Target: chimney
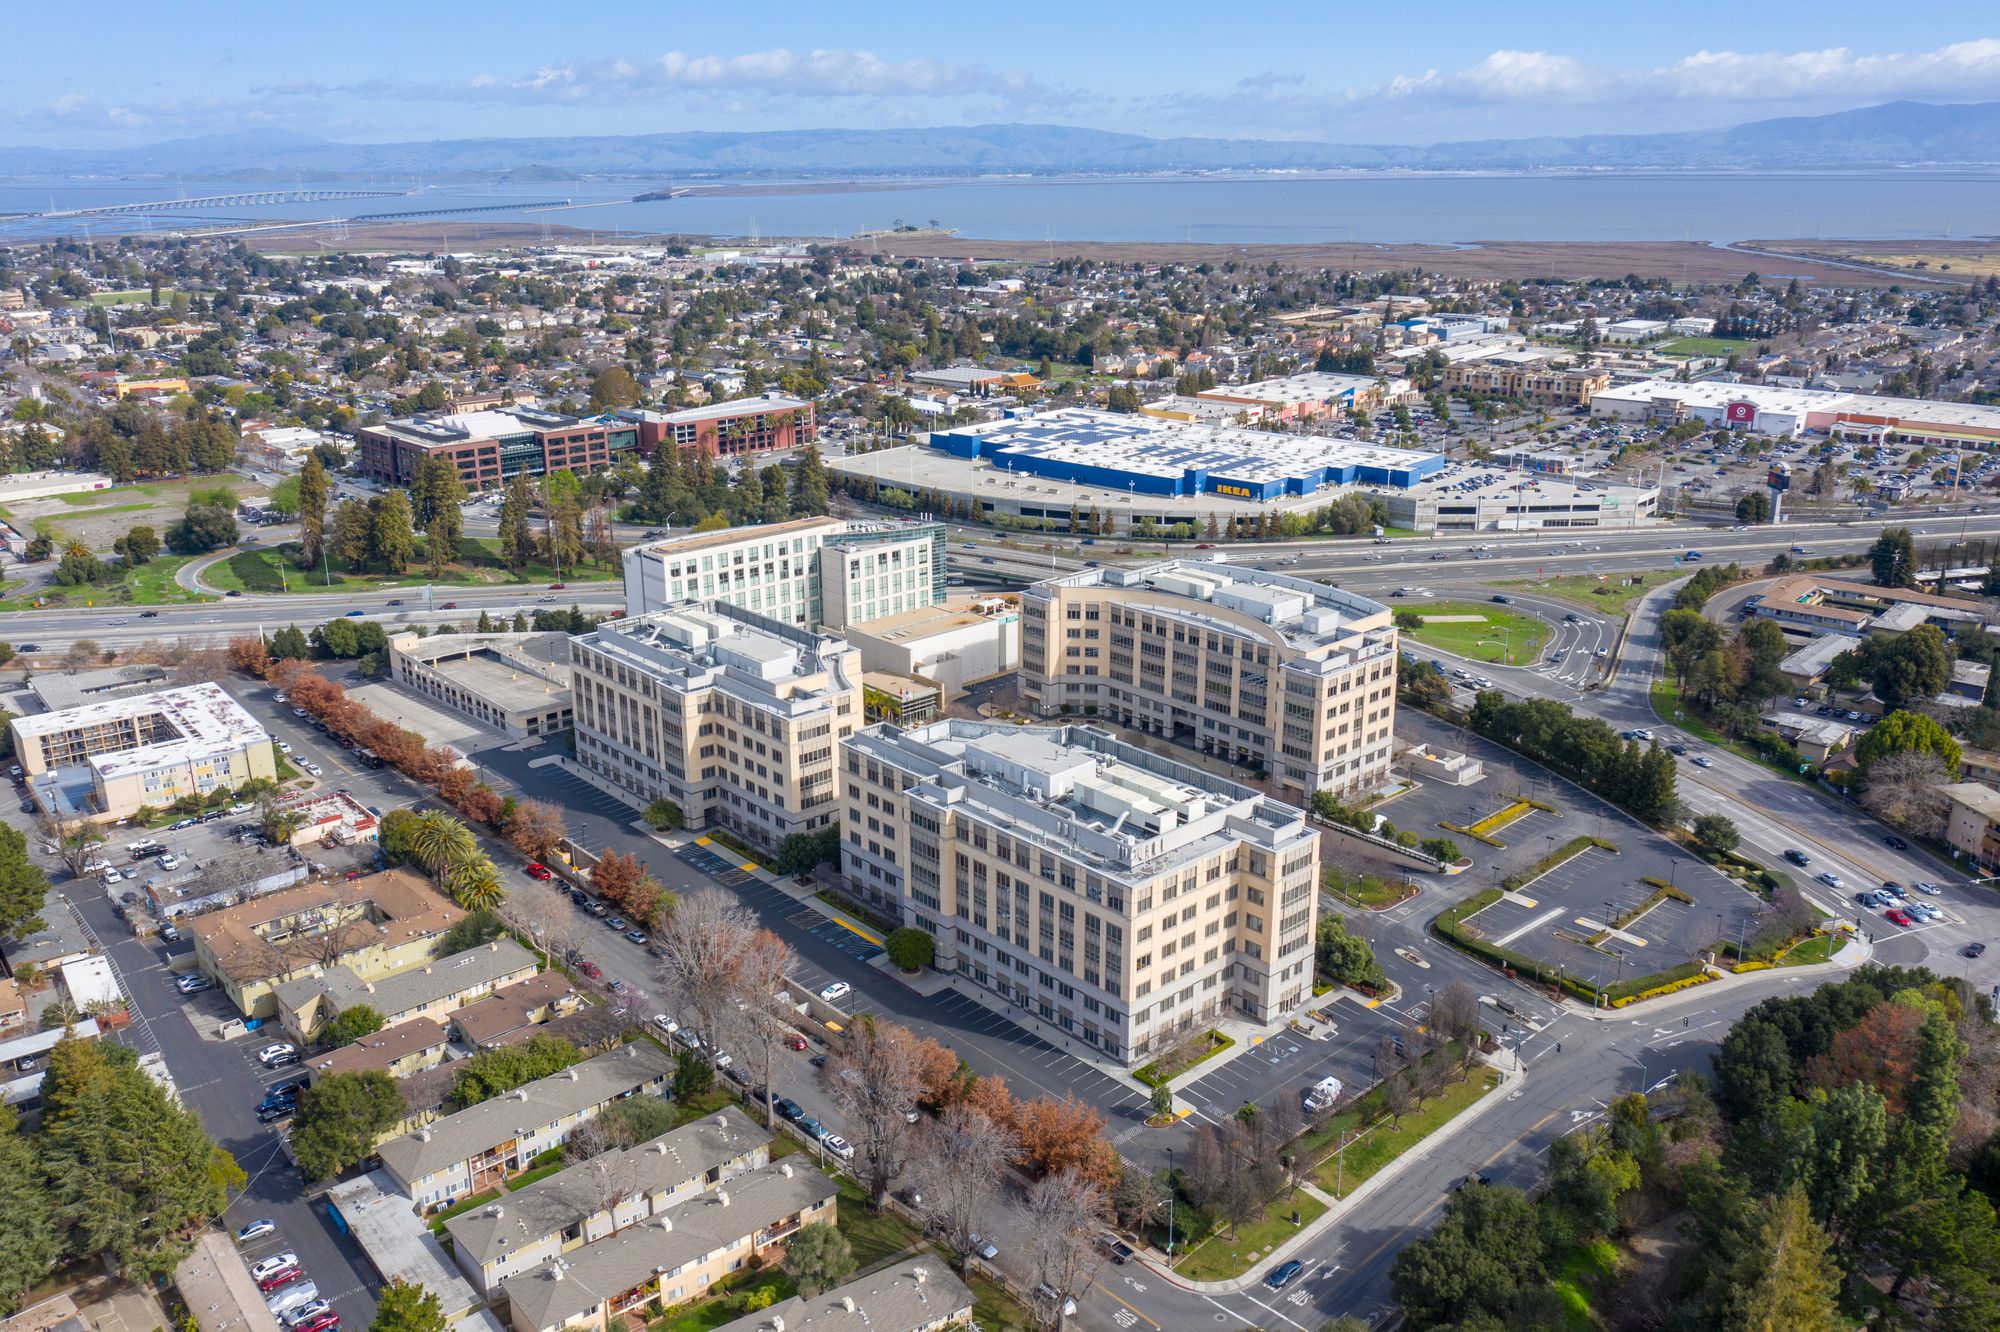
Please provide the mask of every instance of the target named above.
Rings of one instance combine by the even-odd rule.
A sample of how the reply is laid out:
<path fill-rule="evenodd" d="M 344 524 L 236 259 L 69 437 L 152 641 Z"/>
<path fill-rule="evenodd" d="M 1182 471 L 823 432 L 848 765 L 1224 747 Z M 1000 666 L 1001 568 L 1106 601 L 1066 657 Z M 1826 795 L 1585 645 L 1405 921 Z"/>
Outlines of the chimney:
<path fill-rule="evenodd" d="M 664 1141 L 655 1141 L 650 1149 L 655 1154 L 663 1156 L 667 1154 L 669 1149 Z"/>
<path fill-rule="evenodd" d="M 529 1095 L 525 1087 L 516 1090 L 513 1097 L 516 1101 L 525 1103 L 529 1099 Z"/>
<path fill-rule="evenodd" d="M 782 1315 L 773 1315 L 770 1321 L 771 1332 L 785 1332 L 785 1324 Z"/>
<path fill-rule="evenodd" d="M 726 1190 L 718 1189 L 716 1192 L 716 1200 L 719 1206 L 726 1207 L 730 1204 L 729 1194 Z"/>
<path fill-rule="evenodd" d="M 420 1141 L 428 1143 L 432 1139 L 431 1131 L 427 1128 L 422 1128 L 418 1134 Z"/>
<path fill-rule="evenodd" d="M 842 1296 L 841 1301 L 843 1310 L 849 1313 L 854 1313 L 856 1306 L 852 1296 Z"/>
<path fill-rule="evenodd" d="M 920 1285 L 924 1283 L 927 1279 L 928 1273 L 928 1268 L 921 1266 L 913 1268 L 913 1276 L 916 1282 Z"/>
<path fill-rule="evenodd" d="M 717 1113 L 715 1120 L 717 1126 L 723 1128 L 728 1128 L 728 1119 L 726 1113 Z"/>
<path fill-rule="evenodd" d="M 577 1070 L 573 1066 L 566 1070 L 568 1078 L 571 1082 L 576 1082 L 580 1080 Z"/>
<path fill-rule="evenodd" d="M 782 1176 L 788 1179 L 793 1177 L 793 1170 L 790 1162 L 780 1162 L 780 1171 Z"/>
<path fill-rule="evenodd" d="M 673 1229 L 673 1223 L 671 1217 L 663 1213 L 655 1217 L 657 1226 L 662 1233 L 671 1232 Z"/>
<path fill-rule="evenodd" d="M 564 1279 L 564 1272 L 561 1264 L 557 1263 L 550 1268 L 549 1275 L 549 1279 L 553 1281 L 560 1281 Z"/>
<path fill-rule="evenodd" d="M 503 1205 L 495 1204 L 486 1209 L 487 1215 L 495 1219 L 503 1218 L 505 1214 Z"/>

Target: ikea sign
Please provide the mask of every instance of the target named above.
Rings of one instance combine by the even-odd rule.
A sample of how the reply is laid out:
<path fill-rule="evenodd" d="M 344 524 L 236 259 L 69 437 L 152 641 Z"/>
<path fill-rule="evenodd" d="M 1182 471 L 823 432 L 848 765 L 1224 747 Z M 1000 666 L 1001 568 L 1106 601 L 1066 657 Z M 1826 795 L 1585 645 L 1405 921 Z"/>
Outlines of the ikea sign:
<path fill-rule="evenodd" d="M 1252 490 L 1246 487 L 1221 483 L 1216 483 L 1213 488 L 1215 493 L 1250 498 L 1255 498 Z"/>

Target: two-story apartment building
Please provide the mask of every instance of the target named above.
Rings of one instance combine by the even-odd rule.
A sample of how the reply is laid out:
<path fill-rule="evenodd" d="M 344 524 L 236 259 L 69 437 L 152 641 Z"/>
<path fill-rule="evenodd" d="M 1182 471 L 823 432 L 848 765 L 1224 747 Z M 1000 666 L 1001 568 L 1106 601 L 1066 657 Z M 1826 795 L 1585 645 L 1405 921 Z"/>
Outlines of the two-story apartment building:
<path fill-rule="evenodd" d="M 363 981 L 386 977 L 423 965 L 435 956 L 444 934 L 466 914 L 414 873 L 400 867 L 351 881 L 307 884 L 254 898 L 235 906 L 188 917 L 183 925 L 194 942 L 196 967 L 218 985 L 244 1017 L 272 1018 L 278 1013 L 277 986 L 341 966 Z"/>
<path fill-rule="evenodd" d="M 381 1145 L 377 1152 L 397 1187 L 427 1212 L 495 1186 L 543 1152 L 563 1145 L 577 1125 L 596 1117 L 606 1107 L 633 1094 L 659 1094 L 672 1074 L 673 1058 L 651 1041 L 634 1042 L 445 1117 Z"/>
<path fill-rule="evenodd" d="M 835 746 L 863 720 L 860 653 L 836 636 L 801 629 L 717 602 L 696 603 L 607 623 L 570 643 L 577 765 L 586 776 L 641 807 L 659 798 L 677 803 L 689 828 L 720 825 L 767 847 L 825 826 L 835 814 Z"/>
<path fill-rule="evenodd" d="M 484 999 L 501 987 L 535 976 L 536 957 L 510 938 L 501 937 L 475 948 L 432 960 L 393 975 L 365 977 L 346 965 L 335 965 L 317 973 L 285 981 L 276 987 L 279 1021 L 294 1039 L 310 1043 L 325 1025 L 349 1009 L 371 1007 L 389 1028 L 417 1018 L 442 1019 L 459 1007 Z"/>
<path fill-rule="evenodd" d="M 1301 811 L 1254 790 L 1124 743 L 1093 726 L 1031 728 L 952 719 L 908 730 L 885 724 L 865 730 L 843 745 L 841 869 L 850 888 L 937 940 L 936 965 L 960 992 L 1039 1032 L 1076 1041 L 1120 1063 L 1137 1063 L 1194 1024 L 1229 1012 L 1265 1024 L 1310 997 L 1320 840 Z"/>
<path fill-rule="evenodd" d="M 513 1332 L 554 1332 L 555 1328 L 602 1332 L 611 1320 L 655 1302 L 666 1309 L 702 1294 L 720 1279 L 781 1258 L 786 1243 L 803 1225 L 834 1222 L 839 1190 L 831 1179 L 801 1161 L 785 1160 L 740 1174 L 718 1187 L 692 1195 L 638 1223 L 500 1282 Z"/>
<path fill-rule="evenodd" d="M 1032 585 L 1022 593 L 1021 697 L 1043 716 L 1101 717 L 1199 750 L 1262 766 L 1284 787 L 1305 798 L 1316 790 L 1351 791 L 1385 780 L 1392 756 L 1397 636 L 1388 607 L 1320 582 L 1215 562 L 1175 560 L 1136 568 L 1087 569 Z"/>
<path fill-rule="evenodd" d="M 698 1193 L 720 1187 L 738 1175 L 768 1165 L 770 1136 L 739 1110 L 731 1107 L 631 1147 L 607 1151 L 446 1222 L 455 1261 L 476 1289 L 489 1296 L 506 1279 L 659 1214 Z"/>
<path fill-rule="evenodd" d="M 719 1326 L 714 1332 L 941 1332 L 945 1328 L 972 1327 L 974 1293 L 936 1255 L 925 1253 L 812 1296 L 796 1296 Z"/>

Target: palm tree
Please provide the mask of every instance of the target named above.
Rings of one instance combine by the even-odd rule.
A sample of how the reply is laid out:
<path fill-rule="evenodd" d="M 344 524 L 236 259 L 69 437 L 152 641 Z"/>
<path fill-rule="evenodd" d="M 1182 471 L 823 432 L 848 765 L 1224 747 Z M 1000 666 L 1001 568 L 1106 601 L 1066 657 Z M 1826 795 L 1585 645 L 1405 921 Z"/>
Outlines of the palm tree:
<path fill-rule="evenodd" d="M 478 841 L 465 824 L 442 810 L 426 810 L 416 816 L 410 834 L 410 849 L 436 882 L 443 883 L 452 867 L 479 854 Z"/>
<path fill-rule="evenodd" d="M 497 871 L 491 860 L 482 854 L 475 853 L 473 857 L 454 863 L 446 873 L 444 882 L 456 902 L 467 911 L 495 910 L 506 896 Z"/>
<path fill-rule="evenodd" d="M 92 553 L 89 545 L 79 538 L 72 537 L 65 542 L 62 553 L 66 556 L 86 556 Z"/>

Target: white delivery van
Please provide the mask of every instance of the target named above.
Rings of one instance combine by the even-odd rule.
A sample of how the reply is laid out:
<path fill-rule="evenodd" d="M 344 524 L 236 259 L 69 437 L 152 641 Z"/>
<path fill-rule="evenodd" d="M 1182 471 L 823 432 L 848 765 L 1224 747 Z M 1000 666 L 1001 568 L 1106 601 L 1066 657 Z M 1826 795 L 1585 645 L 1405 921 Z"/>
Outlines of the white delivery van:
<path fill-rule="evenodd" d="M 1329 1109 L 1338 1101 L 1344 1086 L 1337 1077 L 1329 1076 L 1302 1091 L 1303 1108 L 1309 1114 L 1317 1114 Z"/>

